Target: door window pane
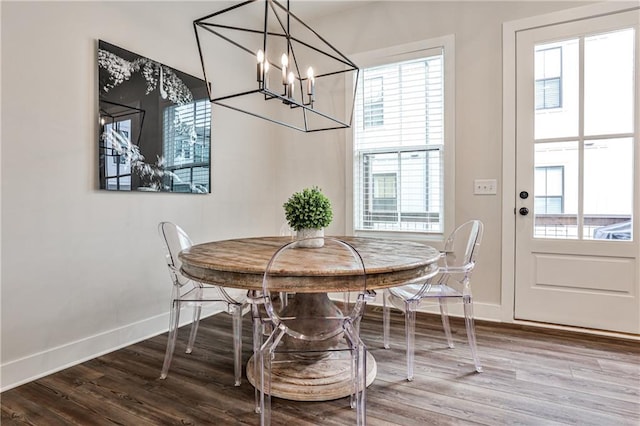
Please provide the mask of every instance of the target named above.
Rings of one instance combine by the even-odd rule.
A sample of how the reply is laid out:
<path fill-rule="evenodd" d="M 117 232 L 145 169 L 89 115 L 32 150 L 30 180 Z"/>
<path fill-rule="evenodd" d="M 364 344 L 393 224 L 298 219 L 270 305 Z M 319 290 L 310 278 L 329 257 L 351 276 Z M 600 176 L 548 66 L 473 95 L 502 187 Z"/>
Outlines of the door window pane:
<path fill-rule="evenodd" d="M 634 43 L 635 33 L 632 28 L 618 31 L 585 37 L 584 72 L 585 135 L 604 135 L 620 133 L 628 133 L 633 131 L 634 74 Z"/>
<path fill-rule="evenodd" d="M 583 231 L 585 239 L 616 239 L 631 240 L 631 223 L 633 207 L 633 139 L 629 138 L 589 141 L 585 143 L 584 154 L 584 227 Z"/>
<path fill-rule="evenodd" d="M 545 109 L 560 108 L 562 104 L 562 48 L 558 46 L 550 48 L 537 50 L 535 54 L 535 98 L 536 110 Z"/>
<path fill-rule="evenodd" d="M 564 166 L 545 166 L 535 168 L 535 212 L 542 214 L 562 214 L 564 211 Z"/>
<path fill-rule="evenodd" d="M 575 239 L 578 235 L 577 231 L 579 158 L 578 142 L 556 142 L 552 143 L 539 143 L 535 144 L 534 207 L 534 238 L 556 238 Z"/>
<path fill-rule="evenodd" d="M 564 137 L 578 137 L 579 101 L 579 39 L 571 39 L 563 41 L 536 45 L 534 58 L 535 76 L 535 139 L 546 139 Z"/>

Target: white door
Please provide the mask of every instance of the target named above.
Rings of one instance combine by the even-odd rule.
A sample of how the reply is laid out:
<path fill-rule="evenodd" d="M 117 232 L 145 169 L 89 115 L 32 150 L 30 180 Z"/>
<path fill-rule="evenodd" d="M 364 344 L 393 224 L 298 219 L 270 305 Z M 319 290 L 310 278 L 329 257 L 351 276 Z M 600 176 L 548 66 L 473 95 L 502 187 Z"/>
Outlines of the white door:
<path fill-rule="evenodd" d="M 638 142 L 639 112 L 639 53 L 638 9 L 522 31 L 516 34 L 516 210 L 515 319 L 630 333 L 640 333 L 640 279 L 638 231 L 640 150 Z"/>

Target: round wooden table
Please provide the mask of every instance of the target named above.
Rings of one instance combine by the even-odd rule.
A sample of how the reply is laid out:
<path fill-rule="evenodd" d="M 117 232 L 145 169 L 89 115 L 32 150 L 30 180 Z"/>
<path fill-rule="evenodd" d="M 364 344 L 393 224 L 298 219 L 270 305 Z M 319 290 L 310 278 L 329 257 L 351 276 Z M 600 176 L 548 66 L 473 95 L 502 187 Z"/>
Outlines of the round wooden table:
<path fill-rule="evenodd" d="M 195 245 L 179 253 L 183 274 L 197 281 L 229 287 L 245 289 L 249 291 L 262 290 L 263 275 L 269 260 L 279 247 L 291 241 L 291 237 L 255 237 L 211 242 Z M 335 237 L 352 245 L 360 253 L 365 265 L 367 290 L 376 290 L 401 285 L 406 282 L 433 273 L 437 268 L 437 263 L 440 253 L 429 245 L 408 241 L 373 238 L 339 236 Z M 289 399 L 311 401 L 336 399 L 351 394 L 350 365 L 347 359 L 342 367 L 336 368 L 334 363 L 329 367 L 327 362 L 321 360 L 315 365 L 307 365 L 294 371 L 280 371 L 274 378 L 270 391 L 273 396 Z M 297 278 L 290 281 L 291 286 L 277 290 L 301 295 L 299 303 L 318 303 L 318 297 L 308 297 L 309 293 L 320 295 L 330 304 L 327 293 L 348 291 L 344 283 L 349 280 L 340 279 L 325 265 L 309 274 L 310 266 L 313 262 L 313 249 L 300 250 L 302 258 L 307 255 L 308 259 L 301 258 L 302 274 L 293 265 L 290 273 Z M 367 386 L 376 378 L 376 363 L 372 355 L 367 352 Z M 253 372 L 253 357 L 247 365 L 247 378 L 255 387 L 257 382 Z"/>

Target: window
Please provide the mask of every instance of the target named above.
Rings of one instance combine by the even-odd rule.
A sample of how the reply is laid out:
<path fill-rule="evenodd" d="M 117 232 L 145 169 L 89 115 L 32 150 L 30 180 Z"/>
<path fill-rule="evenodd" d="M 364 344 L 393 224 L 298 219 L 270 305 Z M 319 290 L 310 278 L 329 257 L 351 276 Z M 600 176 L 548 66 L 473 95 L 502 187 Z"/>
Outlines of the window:
<path fill-rule="evenodd" d="M 546 76 L 561 75 L 562 85 L 562 108 L 554 110 L 536 110 L 534 121 L 535 183 L 535 203 L 534 234 L 536 238 L 557 238 L 583 240 L 606 238 L 619 239 L 623 236 L 632 237 L 624 224 L 632 222 L 634 210 L 634 186 L 637 179 L 634 163 L 638 141 L 634 138 L 636 50 L 637 32 L 631 27 L 543 42 L 534 45 L 536 78 L 546 69 Z M 620 234 L 618 224 L 627 234 Z M 535 103 L 541 103 L 538 92 Z"/>
<path fill-rule="evenodd" d="M 448 134 L 445 128 L 447 111 L 452 111 L 452 101 L 445 92 L 445 75 L 451 75 L 448 85 L 452 83 L 452 71 L 445 60 L 446 43 L 424 46 L 431 43 L 423 43 L 420 48 L 405 46 L 404 52 L 371 52 L 366 56 L 374 65 L 361 68 L 358 79 L 353 123 L 354 231 L 387 231 L 443 234 L 445 230 L 445 179 L 453 173 L 452 154 L 445 156 L 445 147 Z M 395 58 L 390 61 L 381 60 L 381 56 Z M 452 50 L 454 40 L 446 38 Z"/>
<path fill-rule="evenodd" d="M 373 210 L 381 211 L 385 210 L 396 211 L 397 207 L 397 173 L 379 173 L 373 175 Z"/>
<path fill-rule="evenodd" d="M 383 108 L 384 104 L 383 99 L 383 77 L 379 76 L 365 79 L 364 84 L 363 106 L 364 110 L 364 127 L 366 128 L 380 126 L 384 124 Z"/>
<path fill-rule="evenodd" d="M 554 47 L 535 51 L 535 106 L 536 110 L 540 110 L 558 108 L 562 107 L 562 51 L 561 47 Z"/>
<path fill-rule="evenodd" d="M 535 191 L 535 202 L 534 207 L 536 215 L 541 214 L 560 214 L 564 213 L 564 166 L 545 166 L 545 167 L 535 167 L 535 181 L 534 185 Z"/>
<path fill-rule="evenodd" d="M 110 123 L 105 123 L 103 133 L 106 136 L 105 147 L 101 148 L 106 159 L 104 163 L 104 176 L 106 189 L 115 190 L 131 190 L 131 157 L 124 148 L 128 145 L 131 145 L 131 137 L 132 119 L 124 119 L 122 120 L 115 120 Z"/>
<path fill-rule="evenodd" d="M 208 192 L 209 184 L 209 138 L 210 109 L 209 100 L 205 99 L 182 105 L 173 105 L 164 109 L 163 126 L 163 147 L 166 154 L 164 161 L 165 169 L 168 173 L 165 176 L 173 192 Z"/>

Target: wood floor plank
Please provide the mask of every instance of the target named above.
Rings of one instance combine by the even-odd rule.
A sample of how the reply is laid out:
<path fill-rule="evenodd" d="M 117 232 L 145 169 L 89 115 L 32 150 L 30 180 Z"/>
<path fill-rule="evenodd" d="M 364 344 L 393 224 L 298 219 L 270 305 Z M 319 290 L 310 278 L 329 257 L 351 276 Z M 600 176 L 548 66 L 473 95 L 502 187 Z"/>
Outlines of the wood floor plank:
<path fill-rule="evenodd" d="M 417 316 L 415 380 L 407 383 L 404 341 L 404 316 L 396 310 L 391 314 L 392 348 L 382 349 L 382 316 L 380 307 L 369 307 L 361 325 L 361 335 L 378 364 L 378 376 L 367 392 L 367 421 L 372 426 L 403 425 L 523 425 L 636 426 L 640 424 L 640 344 L 636 341 L 529 327 L 478 321 L 476 326 L 479 354 L 484 367 L 484 373 L 475 373 L 462 319 L 451 320 L 455 349 L 447 347 L 439 316 L 421 313 Z M 254 410 L 254 390 L 244 375 L 241 387 L 233 386 L 233 372 L 231 318 L 221 314 L 202 320 L 194 353 L 184 354 L 189 327 L 180 328 L 174 358 L 167 380 L 159 380 L 167 339 L 165 333 L 5 392 L 0 395 L 2 425 L 228 425 L 258 425 L 260 420 Z M 303 426 L 319 425 L 336 426 L 355 423 L 355 413 L 349 406 L 349 398 L 323 402 L 298 402 L 273 398 L 273 424 Z M 243 326 L 243 363 L 247 363 L 252 350 L 250 317 L 246 316 Z"/>

